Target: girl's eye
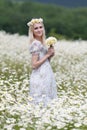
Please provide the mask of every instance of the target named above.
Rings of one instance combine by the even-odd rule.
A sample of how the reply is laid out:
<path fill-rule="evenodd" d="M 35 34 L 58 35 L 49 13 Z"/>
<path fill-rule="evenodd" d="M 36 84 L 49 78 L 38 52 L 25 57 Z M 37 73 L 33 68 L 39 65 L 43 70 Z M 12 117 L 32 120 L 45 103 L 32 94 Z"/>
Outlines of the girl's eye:
<path fill-rule="evenodd" d="M 39 27 L 35 27 L 34 30 L 37 30 L 38 28 L 42 29 L 44 27 L 41 26 Z"/>
<path fill-rule="evenodd" d="M 42 26 L 39 27 L 42 28 Z"/>
<path fill-rule="evenodd" d="M 33 28 L 36 30 L 39 28 L 37 27 Z"/>

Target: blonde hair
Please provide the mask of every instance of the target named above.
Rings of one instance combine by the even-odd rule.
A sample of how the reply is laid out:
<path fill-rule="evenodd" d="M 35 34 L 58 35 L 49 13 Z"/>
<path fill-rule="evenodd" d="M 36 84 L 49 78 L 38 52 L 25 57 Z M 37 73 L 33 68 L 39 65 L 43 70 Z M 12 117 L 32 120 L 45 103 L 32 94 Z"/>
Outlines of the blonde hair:
<path fill-rule="evenodd" d="M 43 30 L 42 41 L 41 41 L 44 45 L 46 37 L 45 34 L 45 28 L 43 23 L 43 19 L 41 18 L 37 19 L 39 18 L 34 18 L 29 22 L 27 24 L 29 27 L 28 33 L 29 37 L 29 44 L 31 44 L 35 39 L 33 33 L 33 28 L 35 23 L 41 23 L 44 29 Z"/>

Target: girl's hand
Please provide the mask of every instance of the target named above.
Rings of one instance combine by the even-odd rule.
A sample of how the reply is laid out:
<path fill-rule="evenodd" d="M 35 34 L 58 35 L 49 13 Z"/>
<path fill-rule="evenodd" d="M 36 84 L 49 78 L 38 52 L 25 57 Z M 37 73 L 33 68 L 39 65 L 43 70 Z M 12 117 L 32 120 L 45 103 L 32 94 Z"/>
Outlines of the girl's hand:
<path fill-rule="evenodd" d="M 51 55 L 50 54 L 51 57 L 54 56 L 55 53 L 54 48 L 55 47 L 50 47 L 48 50 L 48 51 Z"/>
<path fill-rule="evenodd" d="M 54 56 L 55 52 L 53 47 L 49 47 L 51 48 L 48 48 L 48 52 L 47 53 L 49 56 L 49 58 L 53 56 Z"/>

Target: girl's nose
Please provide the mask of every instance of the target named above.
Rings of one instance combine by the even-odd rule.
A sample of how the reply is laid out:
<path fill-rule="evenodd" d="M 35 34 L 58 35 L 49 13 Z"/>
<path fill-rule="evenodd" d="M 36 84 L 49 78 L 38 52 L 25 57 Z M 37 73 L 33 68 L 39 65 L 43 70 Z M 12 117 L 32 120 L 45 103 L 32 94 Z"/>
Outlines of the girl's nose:
<path fill-rule="evenodd" d="M 38 31 L 41 31 L 41 28 L 38 28 Z"/>

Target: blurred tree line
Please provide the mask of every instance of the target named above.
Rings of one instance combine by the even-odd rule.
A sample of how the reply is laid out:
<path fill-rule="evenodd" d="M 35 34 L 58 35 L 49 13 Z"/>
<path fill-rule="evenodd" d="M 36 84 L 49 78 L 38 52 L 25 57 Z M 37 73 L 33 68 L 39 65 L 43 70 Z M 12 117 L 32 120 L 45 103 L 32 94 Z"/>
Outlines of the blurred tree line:
<path fill-rule="evenodd" d="M 0 0 L 0 30 L 5 30 L 6 32 L 23 34 L 28 35 L 28 29 L 27 22 L 31 20 L 33 18 L 40 18 L 40 17 L 44 19 L 44 23 L 46 28 L 46 33 L 47 35 L 51 35 L 55 36 L 60 39 L 64 38 L 71 39 L 82 39 L 87 40 L 87 8 L 67 8 L 55 5 L 48 4 L 44 4 L 32 2 L 13 2 L 9 0 Z"/>

